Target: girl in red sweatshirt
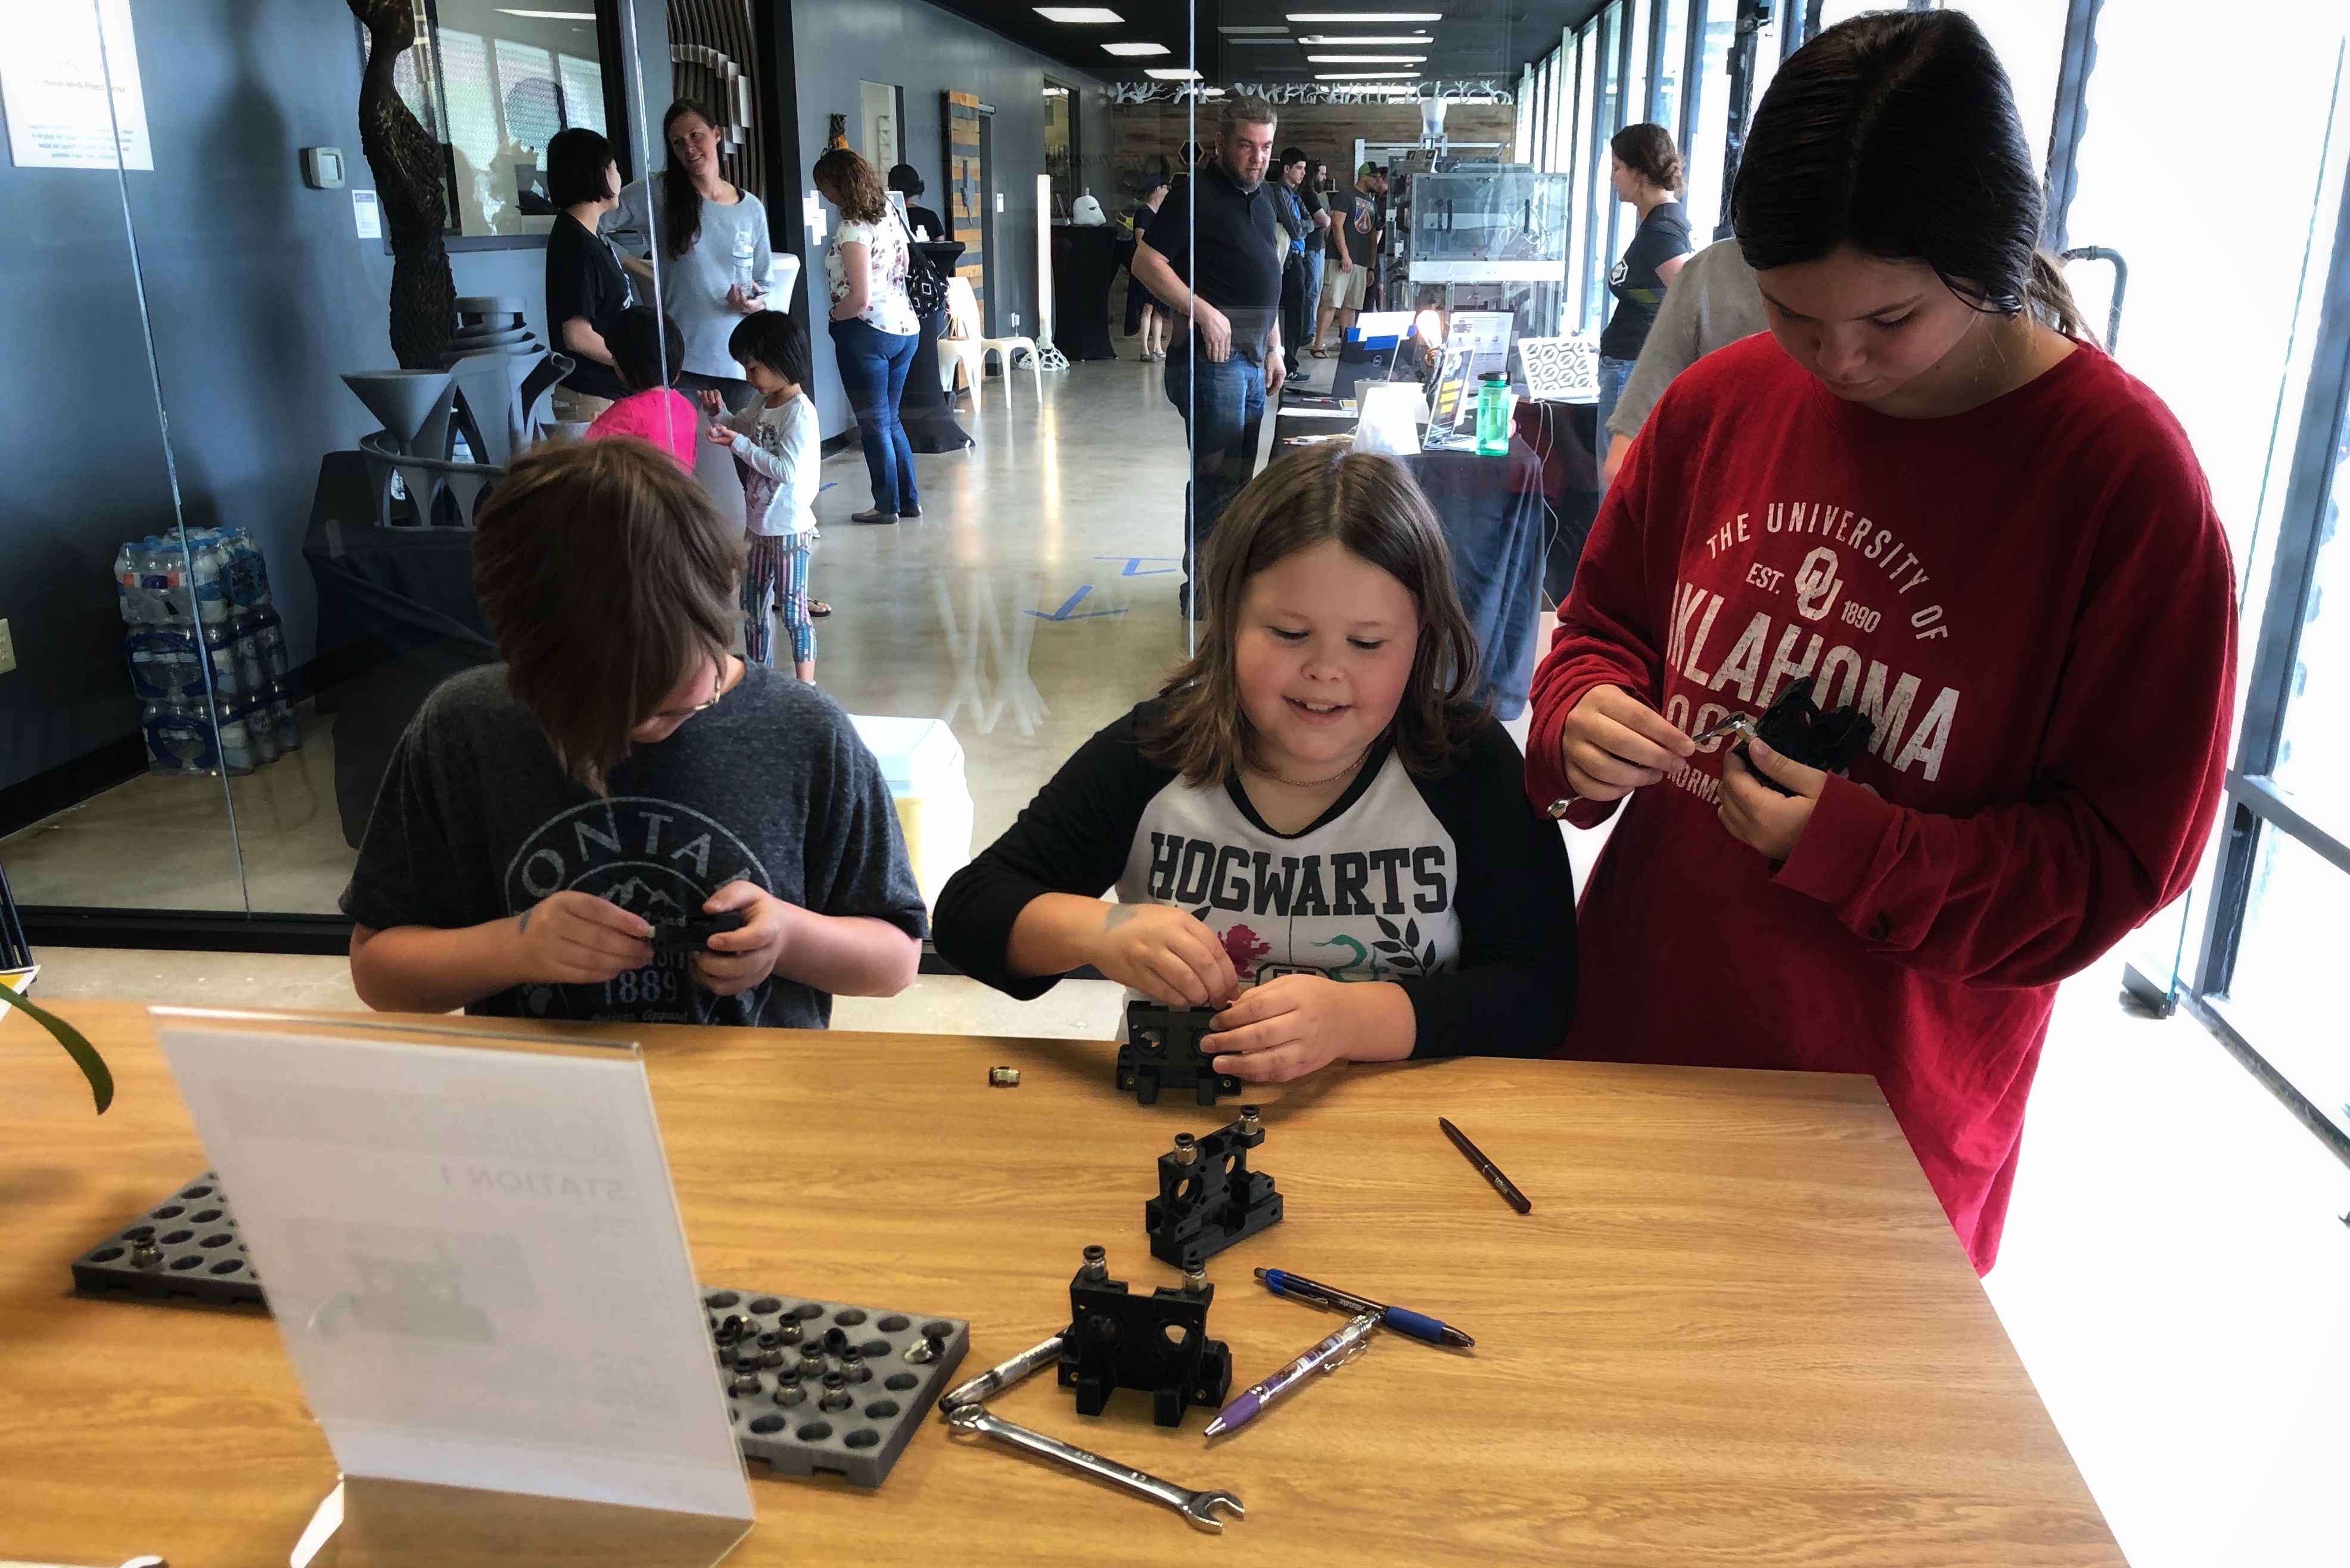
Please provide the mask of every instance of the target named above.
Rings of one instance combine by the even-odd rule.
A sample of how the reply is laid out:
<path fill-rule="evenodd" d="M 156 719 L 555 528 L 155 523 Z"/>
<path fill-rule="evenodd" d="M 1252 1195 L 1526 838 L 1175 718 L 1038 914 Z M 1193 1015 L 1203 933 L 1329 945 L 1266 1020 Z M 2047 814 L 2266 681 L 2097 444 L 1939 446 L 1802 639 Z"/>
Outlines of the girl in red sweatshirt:
<path fill-rule="evenodd" d="M 2220 799 L 2232 688 L 2233 597 L 2227 545 L 2189 441 L 2158 398 L 2082 338 L 2055 265 L 2037 251 L 2043 200 L 2005 78 L 1981 31 L 1961 12 L 1866 15 L 1825 32 L 1782 67 L 1761 109 L 1733 191 L 1733 227 L 1763 295 L 1770 331 L 1706 357 L 1658 402 L 1597 521 L 1535 690 L 1527 787 L 1535 804 L 1590 827 L 1629 801 L 1581 902 L 1582 1002 L 1562 1054 L 1601 1059 L 1874 1074 L 1979 1271 L 1994 1262 L 2029 1089 L 2058 983 L 2188 887 Z M 1792 681 L 1807 677 L 1820 707 L 1856 706 L 1874 725 L 1868 746 L 1838 775 L 1705 734 L 1729 714 L 1760 714 Z"/>

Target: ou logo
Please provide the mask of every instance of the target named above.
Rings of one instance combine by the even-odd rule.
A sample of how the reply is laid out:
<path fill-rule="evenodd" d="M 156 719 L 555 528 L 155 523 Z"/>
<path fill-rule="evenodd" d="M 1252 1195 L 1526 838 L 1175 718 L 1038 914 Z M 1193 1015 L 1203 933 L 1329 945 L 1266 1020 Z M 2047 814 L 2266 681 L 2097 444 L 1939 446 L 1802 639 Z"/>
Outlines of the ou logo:
<path fill-rule="evenodd" d="M 1827 618 L 1842 586 L 1837 573 L 1838 560 L 1834 551 L 1823 546 L 1813 550 L 1804 560 L 1794 579 L 1798 613 L 1804 618 L 1816 621 Z"/>

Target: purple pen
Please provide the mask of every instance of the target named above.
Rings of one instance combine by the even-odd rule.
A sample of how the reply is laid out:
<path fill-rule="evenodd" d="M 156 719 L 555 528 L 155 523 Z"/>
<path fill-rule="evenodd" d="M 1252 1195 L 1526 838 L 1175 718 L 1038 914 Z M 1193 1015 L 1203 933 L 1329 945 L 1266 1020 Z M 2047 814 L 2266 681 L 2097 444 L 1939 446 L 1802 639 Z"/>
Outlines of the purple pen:
<path fill-rule="evenodd" d="M 1262 1381 L 1231 1400 L 1204 1428 L 1205 1436 L 1212 1438 L 1232 1430 L 1253 1418 L 1273 1401 L 1318 1371 L 1334 1371 L 1358 1352 L 1381 1318 L 1378 1313 L 1363 1313 Z"/>

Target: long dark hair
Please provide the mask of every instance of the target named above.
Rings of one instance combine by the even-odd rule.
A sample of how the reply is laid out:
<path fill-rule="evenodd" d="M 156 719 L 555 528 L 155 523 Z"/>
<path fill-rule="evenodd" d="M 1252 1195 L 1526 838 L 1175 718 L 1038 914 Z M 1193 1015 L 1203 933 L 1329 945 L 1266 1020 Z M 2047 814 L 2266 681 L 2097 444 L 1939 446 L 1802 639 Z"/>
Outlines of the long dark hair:
<path fill-rule="evenodd" d="M 1883 11 L 1856 16 L 1820 34 L 1780 67 L 1759 110 L 1733 184 L 1732 225 L 1745 260 L 1757 271 L 1815 260 L 1844 244 L 1887 260 L 1922 259 L 1953 292 L 1979 310 L 2013 316 L 2027 309 L 2068 336 L 2082 334 L 2081 319 L 2054 260 L 2040 249 L 2044 202 L 2005 73 L 1977 24 L 1960 11 Z"/>
<path fill-rule="evenodd" d="M 696 245 L 701 233 L 701 197 L 670 144 L 670 130 L 674 122 L 687 114 L 696 115 L 714 129 L 718 123 L 696 102 L 681 99 L 672 102 L 661 119 L 661 136 L 668 156 L 661 177 L 663 202 L 661 222 L 663 252 L 671 257 L 681 257 Z"/>
<path fill-rule="evenodd" d="M 1221 518 L 1206 549 L 1199 584 L 1206 619 L 1196 654 L 1174 670 L 1161 693 L 1169 699 L 1155 725 L 1140 738 L 1144 758 L 1179 772 L 1195 785 L 1228 782 L 1242 765 L 1255 763 L 1255 736 L 1242 709 L 1236 670 L 1237 622 L 1251 578 L 1294 554 L 1331 540 L 1396 579 L 1411 595 L 1420 621 L 1414 662 L 1388 736 L 1409 771 L 1422 777 L 1436 774 L 1487 710 L 1471 695 L 1478 690 L 1479 650 L 1456 590 L 1442 527 L 1408 470 L 1393 458 L 1325 444 L 1299 449 L 1275 462 L 1242 490 Z"/>

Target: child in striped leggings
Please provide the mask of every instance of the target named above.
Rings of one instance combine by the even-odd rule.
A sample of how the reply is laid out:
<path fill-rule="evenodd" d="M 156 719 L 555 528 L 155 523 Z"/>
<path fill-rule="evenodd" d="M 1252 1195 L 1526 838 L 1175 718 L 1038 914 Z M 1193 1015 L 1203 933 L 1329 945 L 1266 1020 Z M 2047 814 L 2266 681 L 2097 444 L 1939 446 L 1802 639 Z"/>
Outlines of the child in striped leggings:
<path fill-rule="evenodd" d="M 762 398 L 728 416 L 715 393 L 705 394 L 712 421 L 708 439 L 729 449 L 745 465 L 745 511 L 748 549 L 741 592 L 746 659 L 772 666 L 771 616 L 778 607 L 790 639 L 795 674 L 804 681 L 814 681 L 816 644 L 807 592 L 809 557 L 816 533 L 811 504 L 819 487 L 820 438 L 816 412 L 803 389 L 809 374 L 806 335 L 786 314 L 773 310 L 750 314 L 735 327 L 728 347 Z"/>

